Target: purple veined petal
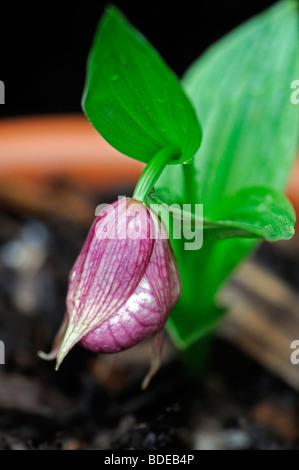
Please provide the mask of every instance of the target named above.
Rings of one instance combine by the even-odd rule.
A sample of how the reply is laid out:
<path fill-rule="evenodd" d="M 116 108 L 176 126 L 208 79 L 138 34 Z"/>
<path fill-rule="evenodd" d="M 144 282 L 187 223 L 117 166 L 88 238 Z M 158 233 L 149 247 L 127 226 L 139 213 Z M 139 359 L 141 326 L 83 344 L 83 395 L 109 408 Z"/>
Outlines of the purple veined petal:
<path fill-rule="evenodd" d="M 153 377 L 156 373 L 160 366 L 163 348 L 164 326 L 174 306 L 180 298 L 182 288 L 181 281 L 175 257 L 168 239 L 168 234 L 163 223 L 156 217 L 154 226 L 156 231 L 155 239 L 155 243 L 150 261 L 147 268 L 145 275 L 160 306 L 160 314 L 163 319 L 163 327 L 156 331 L 152 341 L 152 353 L 150 369 L 142 383 L 142 389 L 145 390 Z"/>
<path fill-rule="evenodd" d="M 97 353 L 114 353 L 131 347 L 148 337 L 164 325 L 165 321 L 161 314 L 161 307 L 148 282 L 146 276 L 143 277 L 133 294 L 120 309 L 84 337 L 80 340 L 80 345 Z"/>
<path fill-rule="evenodd" d="M 72 292 L 72 296 L 76 297 L 76 293 L 82 292 L 82 289 L 87 288 L 89 283 L 89 279 L 91 279 L 93 275 L 93 271 L 87 269 L 89 268 L 88 263 L 90 261 L 89 252 L 90 247 L 95 238 L 97 234 L 97 227 L 100 226 L 101 227 L 105 224 L 101 223 L 100 225 L 99 221 L 104 219 L 107 215 L 108 209 L 113 218 L 114 221 L 116 217 L 114 211 L 117 207 L 118 201 L 116 201 L 106 208 L 101 211 L 96 218 L 93 223 L 91 227 L 78 257 L 77 258 L 69 276 L 69 287 L 68 292 Z M 112 222 L 111 217 L 107 218 Z M 82 275 L 83 271 L 84 271 L 84 278 Z"/>
<path fill-rule="evenodd" d="M 143 382 L 144 389 L 159 367 L 162 351 L 164 328 L 170 312 L 181 295 L 181 283 L 175 258 L 170 245 L 166 228 L 159 218 L 142 203 L 131 199 L 122 199 L 103 209 L 92 225 L 86 240 L 70 274 L 67 301 L 67 313 L 54 343 L 53 349 L 49 354 L 39 353 L 40 357 L 47 359 L 56 358 L 56 370 L 70 349 L 77 343 L 95 352 L 112 353 L 131 347 L 148 337 L 153 335 L 153 350 L 150 370 Z"/>
<path fill-rule="evenodd" d="M 97 353 L 114 353 L 131 347 L 152 335 L 153 339 L 151 367 L 143 382 L 142 389 L 146 388 L 149 382 L 159 367 L 162 353 L 164 326 L 173 307 L 181 295 L 181 283 L 174 255 L 171 248 L 164 225 L 156 218 L 154 227 L 156 231 L 154 241 L 154 245 L 150 259 L 143 277 L 133 294 L 120 309 L 96 328 L 90 332 L 80 341 L 80 345 Z M 157 217 L 153 213 L 151 217 Z"/>
<path fill-rule="evenodd" d="M 80 342 L 81 345 L 96 352 L 109 353 L 116 352 L 131 347 L 157 331 L 164 325 L 169 315 L 172 308 L 179 298 L 181 291 L 181 285 L 176 262 L 169 243 L 165 236 L 165 233 L 159 233 L 165 230 L 164 226 L 158 220 L 157 229 L 157 237 L 154 242 L 152 253 L 143 277 L 136 289 L 121 308 L 85 336 Z M 159 237 L 163 234 L 163 240 Z"/>
<path fill-rule="evenodd" d="M 145 274 L 149 283 L 159 302 L 162 310 L 165 309 L 165 314 L 169 315 L 171 310 L 180 297 L 182 287 L 179 273 L 175 257 L 170 244 L 165 226 L 154 214 L 151 216 L 157 218 L 154 225 L 155 229 L 155 243 L 150 261 Z"/>
<path fill-rule="evenodd" d="M 136 201 L 123 199 L 103 210 L 107 212 L 105 217 L 98 216 L 92 227 L 82 251 L 79 256 L 70 275 L 70 284 L 67 299 L 68 325 L 57 356 L 57 368 L 71 348 L 85 336 L 118 311 L 136 289 L 144 274 L 152 254 L 154 243 L 147 235 L 150 231 L 151 219 L 149 213 L 144 205 Z M 134 218 L 125 210 L 131 207 L 136 212 L 140 211 L 143 227 L 139 227 L 140 237 L 133 239 L 126 236 L 121 238 Z M 104 223 L 106 227 L 106 239 L 95 234 L 100 233 Z M 116 239 L 111 235 L 116 228 Z M 115 217 L 115 207 L 118 211 Z"/>

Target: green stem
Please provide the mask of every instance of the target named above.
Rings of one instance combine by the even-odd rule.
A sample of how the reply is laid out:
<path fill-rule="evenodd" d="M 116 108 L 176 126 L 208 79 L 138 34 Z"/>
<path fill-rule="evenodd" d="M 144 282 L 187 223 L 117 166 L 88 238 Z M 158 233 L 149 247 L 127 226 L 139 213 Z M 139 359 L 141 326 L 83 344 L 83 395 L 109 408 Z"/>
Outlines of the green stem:
<path fill-rule="evenodd" d="M 193 188 L 197 187 L 195 179 L 195 174 L 196 174 L 193 163 L 190 163 L 188 164 L 183 165 L 184 183 L 184 198 L 187 203 L 192 204 L 194 204 L 199 201 L 197 201 L 197 195 Z"/>
<path fill-rule="evenodd" d="M 158 151 L 147 165 L 141 175 L 138 181 L 134 191 L 133 198 L 142 202 L 147 198 L 155 184 L 165 167 L 169 162 L 170 160 L 175 159 L 181 156 L 181 151 L 178 147 L 173 145 L 168 145 L 170 146 L 165 147 Z"/>

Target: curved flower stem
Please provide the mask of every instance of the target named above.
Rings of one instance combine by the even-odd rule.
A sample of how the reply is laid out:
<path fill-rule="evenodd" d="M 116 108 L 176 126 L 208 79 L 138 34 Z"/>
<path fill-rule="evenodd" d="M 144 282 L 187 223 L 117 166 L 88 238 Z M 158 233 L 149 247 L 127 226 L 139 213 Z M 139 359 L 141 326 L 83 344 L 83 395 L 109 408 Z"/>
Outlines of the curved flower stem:
<path fill-rule="evenodd" d="M 175 159 L 181 156 L 181 151 L 178 147 L 173 145 L 168 145 L 170 146 L 165 147 L 158 151 L 147 165 L 143 171 L 138 181 L 133 194 L 133 199 L 143 202 L 148 196 L 165 167 L 170 160 Z"/>
<path fill-rule="evenodd" d="M 196 194 L 194 190 L 197 186 L 195 181 L 195 177 L 196 173 L 194 169 L 194 165 L 193 163 L 183 164 L 184 185 L 184 191 L 185 201 L 189 203 L 190 204 L 195 204 L 197 201 Z"/>

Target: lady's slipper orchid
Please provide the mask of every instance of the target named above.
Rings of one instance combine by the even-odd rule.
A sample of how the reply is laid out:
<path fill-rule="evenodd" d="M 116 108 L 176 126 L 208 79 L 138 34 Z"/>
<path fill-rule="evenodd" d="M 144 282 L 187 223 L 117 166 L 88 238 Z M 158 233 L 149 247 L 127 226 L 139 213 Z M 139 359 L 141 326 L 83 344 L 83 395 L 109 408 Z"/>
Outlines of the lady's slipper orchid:
<path fill-rule="evenodd" d="M 157 216 L 142 203 L 133 199 L 120 199 L 102 210 L 95 220 L 80 253 L 70 274 L 67 298 L 67 312 L 64 321 L 56 338 L 51 354 L 39 353 L 40 357 L 47 359 L 56 359 L 56 369 L 73 346 L 78 343 L 87 349 L 101 353 L 112 353 L 127 349 L 154 334 L 152 367 L 143 384 L 144 388 L 159 366 L 164 328 L 167 318 L 181 294 L 181 283 L 175 259 L 170 246 L 166 229 Z"/>

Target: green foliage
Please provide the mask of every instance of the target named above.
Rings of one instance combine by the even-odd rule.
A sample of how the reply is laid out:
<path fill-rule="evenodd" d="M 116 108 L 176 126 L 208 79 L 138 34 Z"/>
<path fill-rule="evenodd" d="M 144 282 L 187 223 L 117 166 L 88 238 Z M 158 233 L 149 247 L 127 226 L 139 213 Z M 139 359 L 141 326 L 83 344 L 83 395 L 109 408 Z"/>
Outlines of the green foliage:
<path fill-rule="evenodd" d="M 156 196 L 167 202 L 183 202 L 203 203 L 205 217 L 210 221 L 224 224 L 246 229 L 257 236 L 272 241 L 292 236 L 294 214 L 280 193 L 284 191 L 295 155 L 298 138 L 298 108 L 290 102 L 290 85 L 298 69 L 298 13 L 296 3 L 287 0 L 282 1 L 238 28 L 208 50 L 186 73 L 183 83 L 200 117 L 203 128 L 203 144 L 192 164 L 178 167 L 169 167 L 165 170 L 156 187 Z M 175 239 L 173 244 L 178 261 L 183 283 L 183 295 L 169 322 L 169 329 L 180 347 L 186 347 L 200 337 L 210 324 L 214 324 L 220 313 L 215 303 L 217 291 L 236 266 L 256 245 L 256 240 L 240 238 L 221 240 L 204 236 L 203 248 L 197 252 L 186 252 L 181 241 Z"/>
<path fill-rule="evenodd" d="M 182 163 L 193 158 L 201 142 L 201 129 L 194 110 L 178 79 L 148 42 L 123 16 L 116 8 L 111 6 L 107 10 L 98 27 L 88 62 L 86 85 L 82 104 L 87 117 L 101 135 L 115 148 L 129 157 L 148 163 L 161 148 L 175 146 L 180 149 L 179 158 L 173 159 L 170 163 Z"/>
<path fill-rule="evenodd" d="M 292 0 L 283 0 L 238 28 L 214 45 L 189 68 L 181 84 L 159 55 L 139 32 L 113 7 L 108 8 L 99 25 L 89 58 L 86 85 L 82 104 L 87 117 L 102 136 L 113 146 L 124 154 L 150 164 L 139 182 L 137 193 L 139 198 L 145 197 L 165 166 L 165 170 L 155 186 L 154 199 L 167 204 L 203 204 L 204 212 L 202 223 L 204 231 L 204 246 L 199 251 L 185 251 L 184 240 L 172 239 L 183 285 L 183 293 L 168 322 L 168 330 L 179 348 L 186 349 L 213 328 L 225 310 L 217 307 L 217 292 L 235 268 L 254 248 L 259 240 L 275 241 L 293 236 L 295 215 L 290 204 L 283 195 L 295 155 L 298 138 L 298 108 L 290 102 L 290 85 L 298 70 L 298 4 Z M 199 120 L 203 128 L 203 142 L 201 148 L 201 129 Z"/>

